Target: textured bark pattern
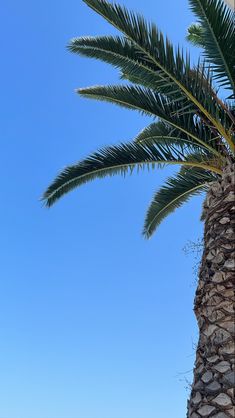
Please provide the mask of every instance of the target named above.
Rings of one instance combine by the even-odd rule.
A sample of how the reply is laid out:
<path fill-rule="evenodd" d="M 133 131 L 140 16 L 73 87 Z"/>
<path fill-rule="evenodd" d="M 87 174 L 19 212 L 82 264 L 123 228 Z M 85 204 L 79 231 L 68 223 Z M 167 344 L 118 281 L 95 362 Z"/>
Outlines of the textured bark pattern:
<path fill-rule="evenodd" d="M 225 169 L 221 180 L 213 184 L 208 192 L 204 207 L 203 217 L 205 221 L 204 242 L 204 250 L 195 300 L 195 311 L 199 328 L 199 340 L 194 371 L 194 378 L 191 395 L 188 405 L 188 418 L 212 417 L 217 418 L 235 418 L 235 401 L 234 397 L 235 377 L 234 363 L 235 359 L 235 312 L 234 308 L 235 262 L 235 198 L 234 194 L 235 180 L 235 165 L 230 165 Z"/>

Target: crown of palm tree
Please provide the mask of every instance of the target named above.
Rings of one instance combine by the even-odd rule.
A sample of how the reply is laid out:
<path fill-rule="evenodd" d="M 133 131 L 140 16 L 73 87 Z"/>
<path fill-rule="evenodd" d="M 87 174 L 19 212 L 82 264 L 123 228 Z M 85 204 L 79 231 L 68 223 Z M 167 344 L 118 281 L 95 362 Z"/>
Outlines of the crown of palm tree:
<path fill-rule="evenodd" d="M 87 158 L 67 168 L 60 173 L 48 188 L 43 197 L 47 206 L 51 206 L 66 193 L 83 184 L 96 178 L 121 174 L 132 173 L 135 168 L 139 170 L 146 167 L 154 169 L 170 165 L 179 165 L 180 169 L 178 174 L 168 179 L 164 185 L 154 196 L 147 213 L 144 228 L 144 235 L 149 238 L 163 219 L 192 196 L 207 190 L 211 183 L 217 180 L 221 175 L 225 165 L 234 160 L 235 141 L 234 137 L 235 129 L 234 94 L 235 78 L 234 57 L 235 31 L 232 12 L 223 0 L 189 0 L 190 7 L 199 21 L 188 29 L 188 39 L 193 43 L 203 47 L 203 57 L 196 66 L 191 64 L 189 53 L 173 47 L 168 38 L 164 37 L 155 25 L 147 22 L 142 16 L 130 12 L 124 7 L 109 3 L 105 0 L 82 0 L 91 8 L 121 32 L 123 36 L 107 36 L 74 38 L 68 46 L 69 50 L 75 53 L 107 62 L 121 71 L 121 79 L 130 81 L 130 85 L 104 86 L 97 86 L 76 90 L 81 96 L 106 101 L 152 116 L 155 121 L 142 131 L 132 142 L 104 148 L 94 153 Z M 222 100 L 217 93 L 220 87 L 226 94 L 226 99 Z"/>

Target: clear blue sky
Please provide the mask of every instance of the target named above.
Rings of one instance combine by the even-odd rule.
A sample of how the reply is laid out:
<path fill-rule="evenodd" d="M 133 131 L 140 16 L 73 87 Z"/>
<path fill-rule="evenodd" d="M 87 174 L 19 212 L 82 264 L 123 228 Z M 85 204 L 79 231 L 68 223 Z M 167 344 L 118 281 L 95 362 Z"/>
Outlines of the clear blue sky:
<path fill-rule="evenodd" d="M 2 4 L 1 45 L 1 143 L 1 236 L 0 332 L 0 418 L 185 418 L 187 393 L 185 379 L 190 379 L 194 358 L 193 346 L 197 337 L 197 330 L 192 308 L 195 288 L 193 273 L 193 256 L 186 257 L 182 249 L 189 240 L 196 240 L 202 234 L 202 226 L 199 222 L 202 198 L 196 198 L 165 221 L 151 240 L 147 242 L 141 235 L 144 215 L 153 193 L 170 173 L 171 169 L 136 175 L 124 179 L 117 177 L 94 182 L 69 195 L 50 210 L 43 208 L 39 200 L 44 189 L 62 167 L 83 157 L 102 145 L 131 140 L 150 120 L 135 113 L 106 104 L 79 98 L 74 92 L 75 88 L 94 84 L 118 82 L 118 73 L 107 65 L 70 54 L 65 49 L 68 40 L 74 36 L 114 33 L 113 29 L 79 0 L 55 1 L 8 0 Z M 176 42 L 184 42 L 186 27 L 194 20 L 189 11 L 186 0 L 122 0 L 125 5 L 141 12 L 154 21 Z"/>

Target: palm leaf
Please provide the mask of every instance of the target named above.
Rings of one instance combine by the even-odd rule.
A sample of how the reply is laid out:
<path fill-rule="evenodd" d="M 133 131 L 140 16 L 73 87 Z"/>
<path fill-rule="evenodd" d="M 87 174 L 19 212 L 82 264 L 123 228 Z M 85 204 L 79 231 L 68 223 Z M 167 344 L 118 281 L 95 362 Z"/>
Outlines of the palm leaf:
<path fill-rule="evenodd" d="M 189 0 L 192 10 L 196 15 L 203 29 L 201 32 L 201 39 L 204 45 L 205 52 L 205 56 L 212 66 L 214 71 L 216 80 L 224 87 L 229 88 L 234 92 L 235 88 L 235 72 L 234 57 L 235 31 L 234 18 L 233 13 L 223 0 Z"/>
<path fill-rule="evenodd" d="M 221 158 L 221 154 L 216 149 L 216 143 L 210 142 L 211 136 L 206 137 L 205 135 L 201 139 L 202 128 L 200 134 L 195 126 L 194 115 L 190 110 L 186 113 L 182 112 L 182 107 L 179 103 L 171 102 L 165 97 L 146 88 L 142 88 L 138 86 L 96 86 L 94 87 L 79 89 L 76 91 L 83 96 L 103 101 L 107 101 L 129 109 L 137 110 L 144 114 L 151 116 L 159 117 L 165 122 L 178 129 L 209 150 L 218 157 Z"/>
<path fill-rule="evenodd" d="M 167 145 L 176 146 L 184 152 L 187 151 L 191 152 L 194 150 L 198 151 L 200 149 L 207 153 L 207 149 L 202 145 L 194 141 L 179 130 L 161 121 L 159 121 L 151 124 L 142 130 L 135 138 L 135 142 L 144 144 L 153 143 L 161 143 Z"/>
<path fill-rule="evenodd" d="M 166 123 L 161 121 L 157 121 L 144 128 L 140 133 L 136 136 L 135 141 L 141 143 L 150 141 L 154 142 L 154 138 L 157 137 L 171 137 L 171 136 L 179 138 L 181 133 L 180 131 L 176 131 L 176 129 L 171 127 L 171 126 Z"/>
<path fill-rule="evenodd" d="M 136 48 L 135 44 L 125 37 L 111 36 L 102 36 L 100 37 L 81 37 L 72 39 L 68 46 L 68 48 L 71 52 L 92 58 L 98 59 L 108 63 L 121 70 L 123 78 L 136 81 L 144 86 L 152 88 L 163 92 L 173 98 L 176 98 L 175 94 L 172 94 L 172 85 L 166 86 L 166 83 L 163 84 L 164 76 L 140 49 Z"/>
<path fill-rule="evenodd" d="M 199 154 L 195 157 L 182 156 L 182 153 L 174 147 L 165 147 L 159 144 L 149 145 L 143 145 L 135 143 L 130 143 L 108 147 L 96 152 L 84 160 L 74 165 L 68 167 L 62 171 L 48 188 L 43 197 L 47 206 L 51 206 L 61 197 L 75 188 L 81 185 L 97 178 L 101 178 L 118 174 L 125 175 L 128 171 L 132 172 L 134 168 L 143 169 L 144 167 L 151 168 L 161 167 L 167 164 L 182 165 L 193 167 L 200 167 L 206 169 L 210 169 L 214 172 L 221 173 L 221 171 L 214 166 L 210 166 L 210 162 L 206 160 L 204 156 Z"/>
<path fill-rule="evenodd" d="M 144 235 L 149 239 L 156 229 L 165 218 L 176 209 L 181 206 L 191 198 L 191 197 L 201 193 L 207 190 L 209 183 L 216 180 L 216 176 L 210 172 L 194 168 L 183 170 L 175 176 L 169 178 L 164 186 L 160 188 L 154 196 L 147 213 L 144 226 Z"/>
<path fill-rule="evenodd" d="M 193 23 L 188 27 L 186 39 L 193 45 L 195 46 L 204 47 L 203 34 L 202 35 L 203 29 L 202 25 L 195 23 Z"/>

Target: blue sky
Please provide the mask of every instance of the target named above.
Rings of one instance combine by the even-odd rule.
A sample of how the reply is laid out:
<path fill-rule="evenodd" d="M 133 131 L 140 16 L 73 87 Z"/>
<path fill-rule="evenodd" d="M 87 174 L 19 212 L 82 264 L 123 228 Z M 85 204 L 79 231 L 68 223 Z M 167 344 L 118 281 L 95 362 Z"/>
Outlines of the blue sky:
<path fill-rule="evenodd" d="M 69 54 L 65 47 L 69 39 L 75 36 L 113 33 L 114 29 L 93 12 L 80 0 L 57 1 L 53 0 L 39 2 L 9 0 L 2 5 L 2 39 L 1 138 L 2 143 L 1 162 L 2 176 L 1 199 L 0 366 L 0 418 L 183 418 L 186 412 L 187 384 L 185 380 L 191 378 L 197 330 L 192 308 L 195 289 L 193 270 L 193 255 L 186 257 L 183 248 L 189 240 L 195 241 L 203 234 L 200 219 L 202 197 L 195 198 L 163 223 L 153 238 L 147 242 L 141 234 L 145 212 L 152 195 L 172 170 L 168 169 L 121 178 L 117 177 L 94 182 L 69 195 L 50 210 L 43 208 L 39 200 L 44 189 L 60 169 L 104 145 L 132 139 L 150 120 L 135 113 L 106 104 L 79 98 L 73 91 L 77 87 L 118 82 L 118 73 L 107 65 Z M 189 11 L 187 1 L 144 0 L 122 0 L 123 4 L 140 12 L 153 21 L 175 42 L 184 43 L 186 27 L 194 20 Z"/>

